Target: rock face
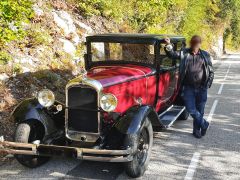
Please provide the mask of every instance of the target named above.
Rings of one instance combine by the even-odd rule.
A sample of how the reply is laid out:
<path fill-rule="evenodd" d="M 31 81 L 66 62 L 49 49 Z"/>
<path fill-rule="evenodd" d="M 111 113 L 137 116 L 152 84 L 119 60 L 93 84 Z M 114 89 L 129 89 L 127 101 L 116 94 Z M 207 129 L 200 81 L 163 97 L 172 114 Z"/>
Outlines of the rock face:
<path fill-rule="evenodd" d="M 13 60 L 7 64 L 9 70 L 6 74 L 11 75 L 9 74 L 16 75 L 20 73 L 26 73 L 39 71 L 41 69 L 71 69 L 74 57 L 80 56 L 82 63 L 83 53 L 83 43 L 88 35 L 107 32 L 111 31 L 114 26 L 116 28 L 115 23 L 102 17 L 95 16 L 87 19 L 81 16 L 74 8 L 77 8 L 71 3 L 67 3 L 61 0 L 51 1 L 40 0 L 38 1 L 33 1 L 36 3 L 32 6 L 35 15 L 30 23 L 25 23 L 24 28 L 30 32 L 24 39 L 20 41 L 21 44 L 10 44 L 7 50 L 11 55 Z M 95 49 L 98 51 L 98 55 L 102 56 L 104 49 L 99 45 L 94 45 Z M 0 71 L 1 74 L 6 71 Z M 1 79 L 5 79 L 3 75 Z"/>
<path fill-rule="evenodd" d="M 63 37 L 58 40 L 63 43 L 63 46 L 62 47 L 64 51 L 74 57 L 76 50 L 76 48 L 79 44 L 80 43 L 84 41 L 86 36 L 93 33 L 93 32 L 92 28 L 84 23 L 74 19 L 68 12 L 62 10 L 58 11 L 54 10 L 52 12 L 54 22 L 55 22 L 59 29 L 60 28 L 63 32 Z M 81 34 L 78 34 L 78 32 L 81 32 Z"/>
<path fill-rule="evenodd" d="M 79 73 L 84 65 L 82 44 L 85 40 L 85 37 L 94 33 L 102 33 L 108 31 L 105 25 L 102 21 L 103 17 L 100 19 L 96 17 L 92 19 L 86 19 L 77 14 L 72 7 L 64 1 L 60 0 L 53 1 L 37 0 L 33 6 L 35 17 L 30 21 L 33 23 L 24 23 L 24 28 L 30 32 L 24 39 L 19 42 L 11 42 L 6 48 L 6 52 L 8 52 L 12 58 L 0 71 L 0 99 L 1 123 L 0 134 L 1 134 L 8 138 L 13 137 L 13 131 L 16 123 L 9 120 L 9 115 L 17 104 L 17 103 L 26 98 L 32 97 L 35 93 L 44 88 L 51 89 L 56 94 L 56 98 L 64 103 L 65 95 L 65 86 L 69 80 L 79 75 Z M 100 53 L 104 50 L 100 47 L 95 47 Z M 76 56 L 80 56 L 75 63 L 74 59 Z M 12 24 L 11 29 L 17 28 Z M 110 20 L 109 24 L 113 22 Z"/>
<path fill-rule="evenodd" d="M 33 7 L 34 12 L 37 17 L 43 16 L 44 15 L 44 11 L 40 8 L 39 7 L 37 4 L 34 4 Z"/>
<path fill-rule="evenodd" d="M 92 34 L 93 33 L 93 29 L 89 26 L 81 22 L 76 20 L 75 22 L 78 28 L 82 29 L 85 34 Z"/>
<path fill-rule="evenodd" d="M 6 73 L 2 73 L 1 75 L 0 73 L 0 81 L 4 82 L 8 80 L 9 78 L 9 77 Z"/>
<path fill-rule="evenodd" d="M 26 67 L 22 67 L 22 73 L 27 73 L 31 72 L 31 69 Z"/>
<path fill-rule="evenodd" d="M 67 53 L 73 56 L 75 55 L 76 49 L 76 48 L 72 42 L 68 40 L 64 39 L 61 39 L 60 37 L 59 41 L 63 43 L 63 50 Z"/>
<path fill-rule="evenodd" d="M 68 54 L 66 61 L 72 61 L 76 54 L 78 47 L 81 43 L 85 41 L 86 36 L 94 33 L 93 29 L 87 24 L 82 22 L 73 14 L 71 14 L 65 10 L 57 9 L 46 9 L 47 7 L 42 5 L 45 3 L 42 0 L 32 6 L 37 20 L 42 19 L 46 19 L 43 21 L 50 21 L 46 23 L 51 24 L 50 30 L 54 32 L 54 36 L 50 38 L 53 39 L 51 47 L 43 46 L 39 46 L 34 49 L 26 48 L 22 51 L 21 49 L 16 49 L 12 54 L 14 59 L 11 63 L 12 67 L 16 66 L 20 67 L 22 73 L 34 72 L 41 66 L 42 66 L 44 62 L 46 67 L 46 63 L 51 64 L 51 62 L 57 53 L 57 59 L 61 55 Z M 43 59 L 42 57 L 46 57 L 47 55 L 47 59 Z M 3 75 L 1 78 L 5 79 Z"/>
<path fill-rule="evenodd" d="M 52 12 L 54 19 L 54 20 L 57 25 L 58 26 L 64 30 L 64 34 L 67 35 L 69 35 L 71 33 L 76 33 L 76 28 L 74 24 L 73 20 L 70 15 L 70 14 L 66 13 L 68 12 L 62 11 L 54 11 Z"/>
<path fill-rule="evenodd" d="M 79 35 L 77 33 L 77 29 L 75 25 L 74 20 L 71 16 L 70 14 L 65 11 L 54 11 L 52 12 L 54 20 L 54 21 L 58 27 L 62 29 L 65 37 L 70 37 L 70 38 L 74 43 L 75 47 L 76 46 L 81 42 L 80 39 Z"/>
<path fill-rule="evenodd" d="M 28 23 L 25 28 L 30 30 L 31 34 L 22 41 L 24 45 L 9 45 L 10 48 L 6 50 L 12 55 L 12 60 L 6 65 L 5 69 L 0 71 L 0 81 L 5 82 L 9 80 L 10 76 L 17 78 L 19 74 L 29 74 L 37 72 L 43 69 L 69 69 L 74 71 L 74 58 L 79 55 L 82 56 L 82 45 L 85 40 L 86 36 L 93 34 L 94 32 L 91 26 L 95 25 L 83 18 L 79 14 L 75 14 L 71 8 L 68 8 L 68 4 L 65 3 L 64 8 L 61 8 L 64 3 L 62 0 L 60 6 L 57 8 L 42 0 L 38 0 L 33 6 L 33 10 L 35 15 L 33 19 L 33 23 Z M 34 42 L 39 41 L 33 47 L 30 42 Z M 51 41 L 44 41 L 50 37 Z M 98 47 L 95 47 L 100 51 L 104 51 Z M 81 61 L 83 62 L 83 57 L 80 57 Z M 37 31 L 33 31 L 35 27 Z M 56 4 L 59 4 L 57 0 Z M 5 71 L 6 68 L 9 71 Z M 102 29 L 104 32 L 104 27 Z"/>

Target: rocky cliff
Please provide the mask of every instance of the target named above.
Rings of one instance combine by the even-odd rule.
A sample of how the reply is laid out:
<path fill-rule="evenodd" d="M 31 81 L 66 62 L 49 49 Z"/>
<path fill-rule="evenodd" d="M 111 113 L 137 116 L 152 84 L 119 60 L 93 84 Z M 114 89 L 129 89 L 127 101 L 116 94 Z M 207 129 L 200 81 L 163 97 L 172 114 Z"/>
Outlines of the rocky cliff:
<path fill-rule="evenodd" d="M 100 16 L 96 16 L 86 19 L 81 16 L 76 8 L 72 4 L 67 4 L 63 1 L 38 1 L 33 5 L 34 17 L 29 24 L 24 25 L 25 30 L 28 31 L 28 35 L 22 40 L 9 43 L 5 46 L 4 51 L 8 53 L 9 59 L 5 64 L 0 65 L 0 135 L 4 135 L 6 139 L 12 139 L 15 127 L 15 123 L 9 119 L 11 112 L 18 102 L 25 98 L 34 96 L 39 89 L 47 88 L 51 89 L 57 94 L 57 98 L 64 101 L 64 90 L 66 82 L 75 75 L 76 67 L 76 59 L 80 60 L 80 66 L 83 62 L 84 46 L 85 37 L 90 34 L 108 32 L 117 32 L 118 28 L 116 24 Z"/>

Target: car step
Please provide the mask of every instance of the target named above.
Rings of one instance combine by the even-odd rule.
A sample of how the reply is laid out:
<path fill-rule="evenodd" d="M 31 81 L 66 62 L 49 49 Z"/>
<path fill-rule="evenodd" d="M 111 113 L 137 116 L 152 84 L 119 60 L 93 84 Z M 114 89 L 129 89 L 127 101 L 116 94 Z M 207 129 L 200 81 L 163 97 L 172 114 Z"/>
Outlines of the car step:
<path fill-rule="evenodd" d="M 169 107 L 169 108 L 159 115 L 159 119 L 160 119 L 164 128 L 169 128 L 177 119 L 185 109 L 185 107 L 183 106 L 175 106 L 173 105 Z"/>

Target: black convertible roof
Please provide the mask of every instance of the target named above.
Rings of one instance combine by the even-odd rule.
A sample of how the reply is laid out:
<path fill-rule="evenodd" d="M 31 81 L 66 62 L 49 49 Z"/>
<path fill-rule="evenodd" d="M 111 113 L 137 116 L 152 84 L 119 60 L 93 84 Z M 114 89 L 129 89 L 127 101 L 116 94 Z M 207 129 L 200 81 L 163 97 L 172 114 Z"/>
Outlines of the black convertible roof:
<path fill-rule="evenodd" d="M 122 33 L 110 33 L 106 34 L 99 34 L 93 35 L 86 37 L 88 43 L 88 41 L 99 42 L 117 42 L 122 43 L 126 42 L 133 43 L 145 43 L 152 44 L 156 42 L 157 41 L 163 41 L 165 37 L 169 37 L 170 38 L 172 42 L 177 41 L 185 41 L 185 38 L 182 36 L 173 35 L 159 34 L 144 34 L 138 33 L 134 34 Z"/>

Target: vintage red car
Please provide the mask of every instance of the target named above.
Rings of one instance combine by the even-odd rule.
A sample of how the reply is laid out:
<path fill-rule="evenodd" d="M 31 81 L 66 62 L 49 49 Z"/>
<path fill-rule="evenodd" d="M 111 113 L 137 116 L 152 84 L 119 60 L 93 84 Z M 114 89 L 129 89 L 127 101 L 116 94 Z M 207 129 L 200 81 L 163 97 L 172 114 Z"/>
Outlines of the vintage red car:
<path fill-rule="evenodd" d="M 51 156 L 58 155 L 65 155 L 83 160 L 117 162 L 123 162 L 126 167 L 126 173 L 132 177 L 138 177 L 144 174 L 149 161 L 153 140 L 153 129 L 168 128 L 177 119 L 187 119 L 188 115 L 181 101 L 179 94 L 180 85 L 178 80 L 179 76 L 179 60 L 169 58 L 164 51 L 164 35 L 142 34 L 100 34 L 86 37 L 86 42 L 85 67 L 87 72 L 81 74 L 66 85 L 66 103 L 64 104 L 55 100 L 53 92 L 47 89 L 40 91 L 37 98 L 28 99 L 20 103 L 15 109 L 12 114 L 12 118 L 19 123 L 16 131 L 15 142 L 9 142 L 2 139 L 0 143 L 1 150 L 15 155 L 16 159 L 22 164 L 28 167 L 36 167 L 47 161 Z M 185 38 L 180 36 L 169 36 L 173 45 L 175 50 L 179 50 L 185 46 Z"/>

